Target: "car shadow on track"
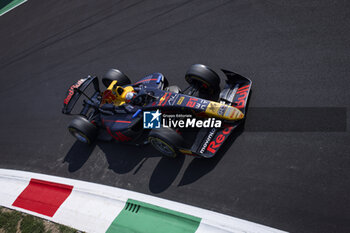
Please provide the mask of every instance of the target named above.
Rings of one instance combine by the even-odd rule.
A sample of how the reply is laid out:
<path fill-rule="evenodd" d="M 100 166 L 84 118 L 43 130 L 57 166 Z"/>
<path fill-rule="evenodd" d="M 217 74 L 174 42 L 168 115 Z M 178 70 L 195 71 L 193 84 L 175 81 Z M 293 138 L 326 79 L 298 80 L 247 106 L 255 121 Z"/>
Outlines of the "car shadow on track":
<path fill-rule="evenodd" d="M 196 181 L 214 169 L 229 149 L 237 138 L 244 132 L 245 128 L 246 119 L 249 114 L 249 110 L 250 100 L 252 99 L 253 91 L 254 90 L 250 90 L 250 96 L 248 99 L 246 106 L 247 106 L 245 114 L 245 118 L 242 122 L 232 133 L 227 140 L 222 146 L 218 152 L 214 157 L 209 159 L 199 158 L 194 158 L 190 163 L 186 169 L 183 176 L 178 185 L 178 186 L 182 186 L 190 184 Z"/>
<path fill-rule="evenodd" d="M 244 121 L 230 136 L 222 147 L 215 156 L 216 157 L 210 159 L 200 158 L 193 158 L 192 160 L 185 170 L 184 174 L 179 182 L 178 186 L 182 186 L 187 185 L 193 183 L 214 169 L 238 136 L 243 132 L 244 126 Z M 175 159 L 163 158 L 158 163 L 151 176 L 149 183 L 149 188 L 152 193 L 160 193 L 166 190 L 173 183 L 180 172 L 183 165 L 185 161 L 185 156 L 183 155 Z"/>
<path fill-rule="evenodd" d="M 108 164 L 108 168 L 119 174 L 124 174 L 129 172 L 139 165 L 139 170 L 142 165 L 141 161 L 146 158 L 151 157 L 149 155 L 152 148 L 146 146 L 138 147 L 110 142 L 101 142 L 99 141 L 91 145 L 87 145 L 78 141 L 76 141 L 70 149 L 64 158 L 63 163 L 68 162 L 68 172 L 75 172 L 79 170 L 87 161 L 93 152 L 96 146 L 100 148 L 103 152 L 106 157 Z"/>
<path fill-rule="evenodd" d="M 133 171 L 133 175 L 136 175 L 148 158 L 155 157 L 162 157 L 161 154 L 150 145 L 137 147 L 129 145 L 107 142 L 98 142 L 88 146 L 78 141 L 76 141 L 70 149 L 65 157 L 63 162 L 68 162 L 68 172 L 77 172 L 86 163 L 96 146 L 102 150 L 108 163 L 108 168 L 118 174 L 126 174 Z M 193 183 L 214 169 L 234 142 L 237 137 L 244 131 L 244 121 L 230 136 L 225 143 L 220 149 L 214 158 L 209 159 L 199 158 L 193 158 L 185 170 L 184 174 L 179 182 L 178 186 L 183 186 Z M 153 171 L 149 181 L 149 190 L 153 193 L 161 193 L 168 189 L 174 182 L 181 170 L 185 162 L 185 156 L 181 155 L 175 159 L 166 158 L 164 157 L 160 159 Z"/>
<path fill-rule="evenodd" d="M 137 147 L 129 145 L 118 144 L 114 143 L 99 143 L 98 146 L 104 153 L 108 162 L 110 169 L 119 174 L 125 174 L 133 171 L 133 175 L 136 175 L 148 158 L 155 157 L 161 157 L 152 174 L 149 181 L 149 188 L 152 193 L 160 193 L 168 189 L 172 185 L 179 173 L 183 165 L 185 160 L 185 156 L 180 156 L 175 159 L 166 158 L 164 157 L 150 145 L 146 146 Z"/>
<path fill-rule="evenodd" d="M 126 174 L 133 171 L 133 175 L 136 175 L 148 158 L 155 157 L 162 157 L 162 155 L 151 146 L 146 146 L 136 147 L 131 145 L 127 145 L 109 142 L 98 142 L 88 146 L 78 141 L 76 141 L 70 149 L 64 159 L 63 163 L 68 162 L 68 171 L 72 173 L 78 171 L 86 163 L 96 146 L 102 150 L 108 163 L 108 169 L 109 169 L 118 174 Z M 178 175 L 185 161 L 185 156 L 179 156 L 177 159 L 161 158 L 154 170 L 150 178 L 149 185 L 150 191 L 153 193 L 161 193 L 171 186 Z"/>
<path fill-rule="evenodd" d="M 168 189 L 175 180 L 179 173 L 183 165 L 185 160 L 185 156 L 179 156 L 179 157 L 175 159 L 165 158 L 163 157 L 159 162 L 155 168 L 150 178 L 149 184 L 149 188 L 152 193 L 160 193 Z"/>
<path fill-rule="evenodd" d="M 244 130 L 244 121 L 242 124 L 235 129 L 224 144 L 213 158 L 208 159 L 202 158 L 194 158 L 190 163 L 186 169 L 183 176 L 178 185 L 179 186 L 187 185 L 192 183 L 196 181 L 213 170 L 224 156 L 236 139 L 238 137 L 239 137 Z"/>
<path fill-rule="evenodd" d="M 131 172 L 136 166 L 138 171 L 142 166 L 145 160 L 150 157 L 154 157 L 152 154 L 152 148 L 148 146 L 142 146 L 138 147 L 133 145 L 129 145 L 107 142 L 102 142 L 97 145 L 104 153 L 106 157 L 108 164 L 108 168 L 116 173 L 121 174 L 125 174 Z"/>
<path fill-rule="evenodd" d="M 66 155 L 63 161 L 63 163 L 67 162 L 69 164 L 68 167 L 68 171 L 70 172 L 74 172 L 80 169 L 86 162 L 90 156 L 96 145 L 96 144 L 90 145 L 92 146 L 87 146 L 87 145 L 78 141 L 76 141 L 70 149 Z"/>

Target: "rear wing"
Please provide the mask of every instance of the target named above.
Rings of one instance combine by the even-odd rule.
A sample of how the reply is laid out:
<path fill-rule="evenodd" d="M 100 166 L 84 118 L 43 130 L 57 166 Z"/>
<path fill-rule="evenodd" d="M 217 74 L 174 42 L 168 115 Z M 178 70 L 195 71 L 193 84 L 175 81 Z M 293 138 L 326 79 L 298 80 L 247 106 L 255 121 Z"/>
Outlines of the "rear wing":
<path fill-rule="evenodd" d="M 97 77 L 88 76 L 88 77 L 79 80 L 70 87 L 67 92 L 64 101 L 63 106 L 62 113 L 65 114 L 69 115 L 74 107 L 76 103 L 82 94 L 91 83 L 93 84 L 95 92 L 95 94 L 100 92 L 99 85 L 99 83 Z M 74 89 L 78 89 L 82 92 L 78 92 Z"/>

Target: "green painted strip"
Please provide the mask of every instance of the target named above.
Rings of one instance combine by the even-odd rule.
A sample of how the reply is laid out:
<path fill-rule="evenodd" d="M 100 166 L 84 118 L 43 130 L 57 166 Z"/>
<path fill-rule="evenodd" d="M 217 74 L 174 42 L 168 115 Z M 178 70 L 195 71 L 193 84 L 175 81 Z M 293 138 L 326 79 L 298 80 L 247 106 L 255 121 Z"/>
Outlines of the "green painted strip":
<path fill-rule="evenodd" d="M 200 223 L 201 219 L 193 216 L 182 213 L 157 206 L 142 202 L 130 199 L 129 198 L 124 208 L 114 220 L 107 230 L 107 233 L 163 233 L 167 232 L 176 233 L 194 233 L 197 229 Z"/>
<path fill-rule="evenodd" d="M 27 1 L 28 0 L 0 0 L 0 16 L 11 10 L 21 4 Z"/>

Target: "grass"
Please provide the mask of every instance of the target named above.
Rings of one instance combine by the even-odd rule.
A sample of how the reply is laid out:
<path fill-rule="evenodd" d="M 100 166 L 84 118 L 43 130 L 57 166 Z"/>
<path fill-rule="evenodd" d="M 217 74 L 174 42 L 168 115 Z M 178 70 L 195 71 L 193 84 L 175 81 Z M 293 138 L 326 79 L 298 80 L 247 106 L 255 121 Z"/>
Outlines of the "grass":
<path fill-rule="evenodd" d="M 25 216 L 24 216 L 20 224 L 20 229 L 22 233 L 45 233 L 45 227 L 43 221 L 40 219 L 34 218 L 33 216 L 27 215 Z"/>
<path fill-rule="evenodd" d="M 21 214 L 17 212 L 4 212 L 4 208 L 1 207 L 0 222 L 0 229 L 2 229 L 9 233 L 16 233 L 18 225 L 18 223 L 21 219 Z"/>
<path fill-rule="evenodd" d="M 79 231 L 69 227 L 51 222 L 43 219 L 19 212 L 2 207 L 0 207 L 0 233 L 74 233 Z"/>

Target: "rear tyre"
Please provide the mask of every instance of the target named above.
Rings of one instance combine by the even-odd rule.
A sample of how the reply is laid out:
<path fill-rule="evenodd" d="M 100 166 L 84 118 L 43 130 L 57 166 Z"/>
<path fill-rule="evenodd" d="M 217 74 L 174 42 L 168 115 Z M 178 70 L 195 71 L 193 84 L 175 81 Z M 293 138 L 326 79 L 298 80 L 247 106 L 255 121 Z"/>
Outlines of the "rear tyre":
<path fill-rule="evenodd" d="M 94 141 L 97 135 L 98 129 L 97 127 L 85 118 L 80 116 L 75 118 L 71 121 L 71 122 L 68 127 L 69 132 L 79 141 L 83 143 L 90 144 Z"/>
<path fill-rule="evenodd" d="M 104 76 L 102 79 L 102 82 L 107 89 L 111 83 L 111 82 L 116 80 L 118 85 L 121 86 L 127 85 L 132 83 L 131 82 L 130 79 L 122 72 L 116 69 L 110 69 Z"/>
<path fill-rule="evenodd" d="M 206 92 L 210 94 L 219 93 L 220 91 L 220 79 L 217 73 L 210 68 L 210 67 L 200 64 L 195 64 L 190 67 L 186 73 L 185 80 L 191 85 L 199 85 L 200 87 L 200 91 L 202 92 Z"/>
<path fill-rule="evenodd" d="M 176 158 L 179 153 L 178 148 L 183 146 L 184 144 L 184 140 L 182 136 L 177 133 L 174 129 L 168 128 L 162 128 L 158 129 L 154 129 L 149 133 L 148 140 L 154 148 L 163 154 L 163 156 L 171 158 Z"/>

